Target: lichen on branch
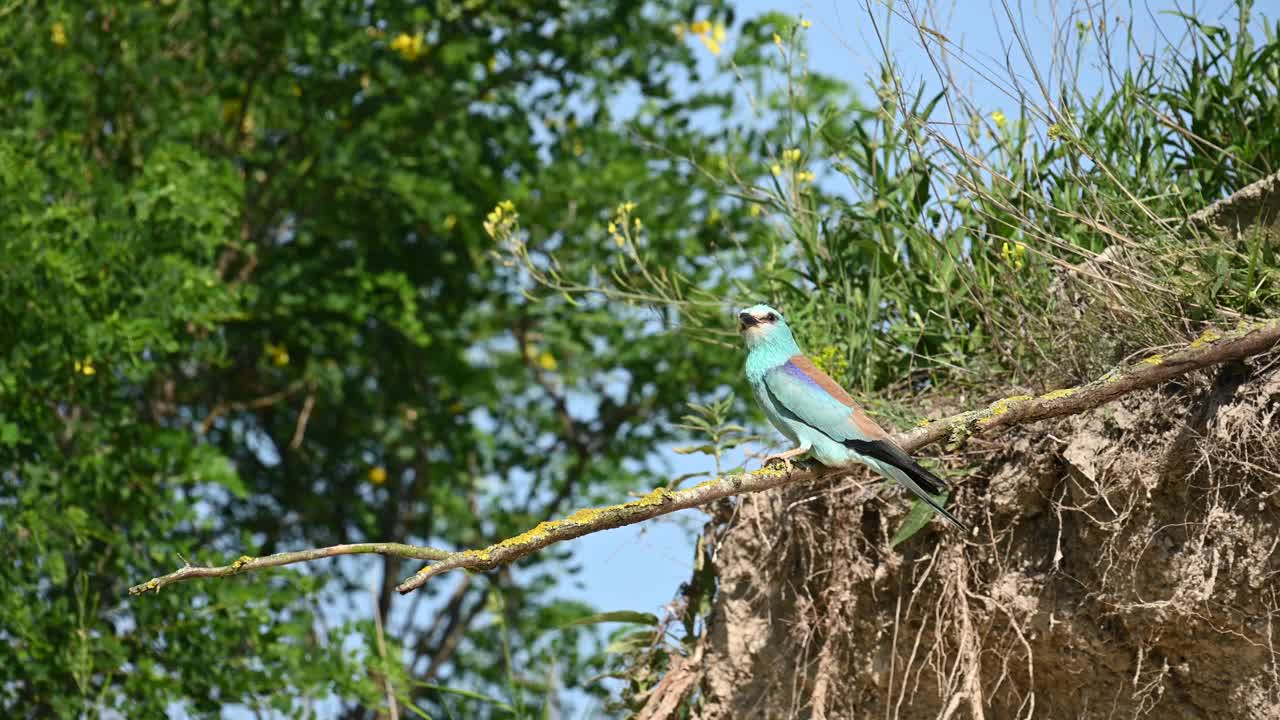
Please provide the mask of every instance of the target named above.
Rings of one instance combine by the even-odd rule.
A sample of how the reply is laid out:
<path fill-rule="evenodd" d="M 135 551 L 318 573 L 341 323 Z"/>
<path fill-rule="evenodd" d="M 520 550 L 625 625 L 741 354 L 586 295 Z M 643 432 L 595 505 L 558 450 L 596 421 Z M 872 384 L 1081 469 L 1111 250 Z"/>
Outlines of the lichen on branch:
<path fill-rule="evenodd" d="M 186 567 L 129 589 L 134 596 L 177 582 L 201 578 L 224 577 L 250 571 L 347 554 L 372 553 L 432 561 L 395 588 L 403 595 L 423 586 L 431 577 L 455 569 L 480 571 L 511 563 L 550 545 L 605 530 L 634 524 L 680 510 L 707 505 L 717 500 L 739 494 L 762 491 L 783 485 L 848 471 L 805 463 L 727 474 L 683 490 L 656 489 L 642 498 L 611 506 L 578 510 L 564 519 L 544 522 L 524 533 L 484 548 L 452 552 L 396 543 L 371 543 L 328 547 L 254 558 L 243 557 L 230 565 L 218 567 Z M 1115 368 L 1094 381 L 1075 387 L 1056 390 L 1037 396 L 1017 395 L 997 400 L 986 407 L 927 422 L 892 437 L 908 453 L 945 439 L 955 446 L 973 435 L 993 432 L 997 429 L 1085 412 L 1131 392 L 1152 387 L 1188 372 L 1262 353 L 1280 344 L 1280 319 L 1264 321 L 1245 320 L 1234 330 L 1223 332 L 1210 330 L 1178 350 L 1150 356 L 1127 366 Z"/>

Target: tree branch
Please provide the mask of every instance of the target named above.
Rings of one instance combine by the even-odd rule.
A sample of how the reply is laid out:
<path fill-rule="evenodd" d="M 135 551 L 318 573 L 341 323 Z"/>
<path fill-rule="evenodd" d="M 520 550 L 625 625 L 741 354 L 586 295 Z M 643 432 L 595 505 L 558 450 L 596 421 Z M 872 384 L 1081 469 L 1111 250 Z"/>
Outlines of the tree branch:
<path fill-rule="evenodd" d="M 824 468 L 811 463 L 794 466 L 773 467 L 725 475 L 684 490 L 657 489 L 640 499 L 612 506 L 579 510 L 565 519 L 545 522 L 527 532 L 483 549 L 453 552 L 395 543 L 369 543 L 344 545 L 252 558 L 245 556 L 230 565 L 218 567 L 186 567 L 129 589 L 133 596 L 177 582 L 206 577 L 224 577 L 250 571 L 347 554 L 374 553 L 435 562 L 395 587 L 402 595 L 422 586 L 432 577 L 453 569 L 486 570 L 518 560 L 549 545 L 600 531 L 630 525 L 684 509 L 701 506 L 733 495 L 760 491 L 821 476 L 835 475 L 848 470 Z M 909 431 L 896 434 L 892 438 L 909 453 L 947 438 L 950 444 L 961 444 L 967 437 L 1006 427 L 1085 412 L 1128 393 L 1154 386 L 1192 371 L 1258 354 L 1280 344 L 1280 320 L 1246 321 L 1228 333 L 1210 330 L 1176 352 L 1153 355 L 1131 365 L 1116 368 L 1090 383 L 1037 396 L 1021 395 L 1001 399 L 984 408 L 966 412 L 936 421 L 925 421 Z"/>
<path fill-rule="evenodd" d="M 999 428 L 1085 412 L 1135 390 L 1145 389 L 1194 370 L 1255 355 L 1280 344 L 1280 319 L 1262 322 L 1244 322 L 1235 330 L 1223 333 L 1210 330 L 1175 353 L 1153 355 L 1131 365 L 1113 369 L 1095 381 L 1076 387 L 1052 391 L 1037 397 L 1022 395 L 1001 399 L 982 409 L 961 413 L 939 421 L 927 421 L 909 431 L 897 434 L 892 438 L 909 453 L 948 437 L 951 444 L 958 444 L 971 435 L 990 432 Z M 579 510 L 563 520 L 544 522 L 523 534 L 482 549 L 460 551 L 442 561 L 427 566 L 396 587 L 402 595 L 422 586 L 432 577 L 452 569 L 485 570 L 515 561 L 549 545 L 603 530 L 625 526 L 684 509 L 701 506 L 732 495 L 760 491 L 803 480 L 843 472 L 807 464 L 795 467 L 771 468 L 722 476 L 685 490 L 672 491 L 660 487 L 641 499 L 608 507 Z"/>
<path fill-rule="evenodd" d="M 279 553 L 259 558 L 242 556 L 229 565 L 212 567 L 200 567 L 187 565 L 176 571 L 129 588 L 129 595 L 139 595 L 151 591 L 157 591 L 169 584 L 202 578 L 219 578 L 274 567 L 351 554 L 375 554 L 396 556 L 414 559 L 444 561 L 455 554 L 445 550 L 397 543 L 362 543 L 339 545 L 300 551 Z"/>

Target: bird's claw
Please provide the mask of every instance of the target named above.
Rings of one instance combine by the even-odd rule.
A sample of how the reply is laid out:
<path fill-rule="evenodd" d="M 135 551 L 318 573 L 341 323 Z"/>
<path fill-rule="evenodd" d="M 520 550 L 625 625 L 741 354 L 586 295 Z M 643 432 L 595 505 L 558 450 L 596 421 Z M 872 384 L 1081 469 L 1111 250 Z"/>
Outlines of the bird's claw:
<path fill-rule="evenodd" d="M 761 467 L 767 468 L 772 467 L 789 467 L 792 463 L 791 458 L 781 455 L 772 455 L 765 458 Z"/>

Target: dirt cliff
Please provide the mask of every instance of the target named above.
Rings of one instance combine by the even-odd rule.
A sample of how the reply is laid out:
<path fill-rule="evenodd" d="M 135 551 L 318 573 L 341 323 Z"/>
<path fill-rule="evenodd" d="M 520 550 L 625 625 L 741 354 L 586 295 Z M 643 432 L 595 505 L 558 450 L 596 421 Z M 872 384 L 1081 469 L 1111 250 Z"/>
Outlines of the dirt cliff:
<path fill-rule="evenodd" d="M 701 718 L 1263 718 L 1280 717 L 1280 591 L 1280 351 L 1144 391 L 1079 416 L 1012 429 L 1000 438 L 971 440 L 945 467 L 968 519 L 983 519 L 967 538 L 936 522 L 894 549 L 888 542 L 906 515 L 908 499 L 862 472 L 840 481 L 817 481 L 743 497 L 714 557 L 720 579 L 703 661 Z"/>

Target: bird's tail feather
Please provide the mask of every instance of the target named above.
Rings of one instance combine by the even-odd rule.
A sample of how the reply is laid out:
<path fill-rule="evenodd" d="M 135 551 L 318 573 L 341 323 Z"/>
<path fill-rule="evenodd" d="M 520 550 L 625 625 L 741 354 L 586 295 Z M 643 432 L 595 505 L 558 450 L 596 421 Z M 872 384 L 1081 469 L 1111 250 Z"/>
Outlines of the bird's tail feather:
<path fill-rule="evenodd" d="M 907 472 L 902 469 L 879 460 L 870 460 L 874 465 L 875 469 L 894 480 L 931 507 L 935 512 L 960 530 L 967 533 L 969 529 L 942 506 L 934 496 L 929 493 L 927 489 Z M 935 478 L 930 478 L 945 489 L 945 484 Z M 921 472 L 926 472 L 921 468 Z"/>

